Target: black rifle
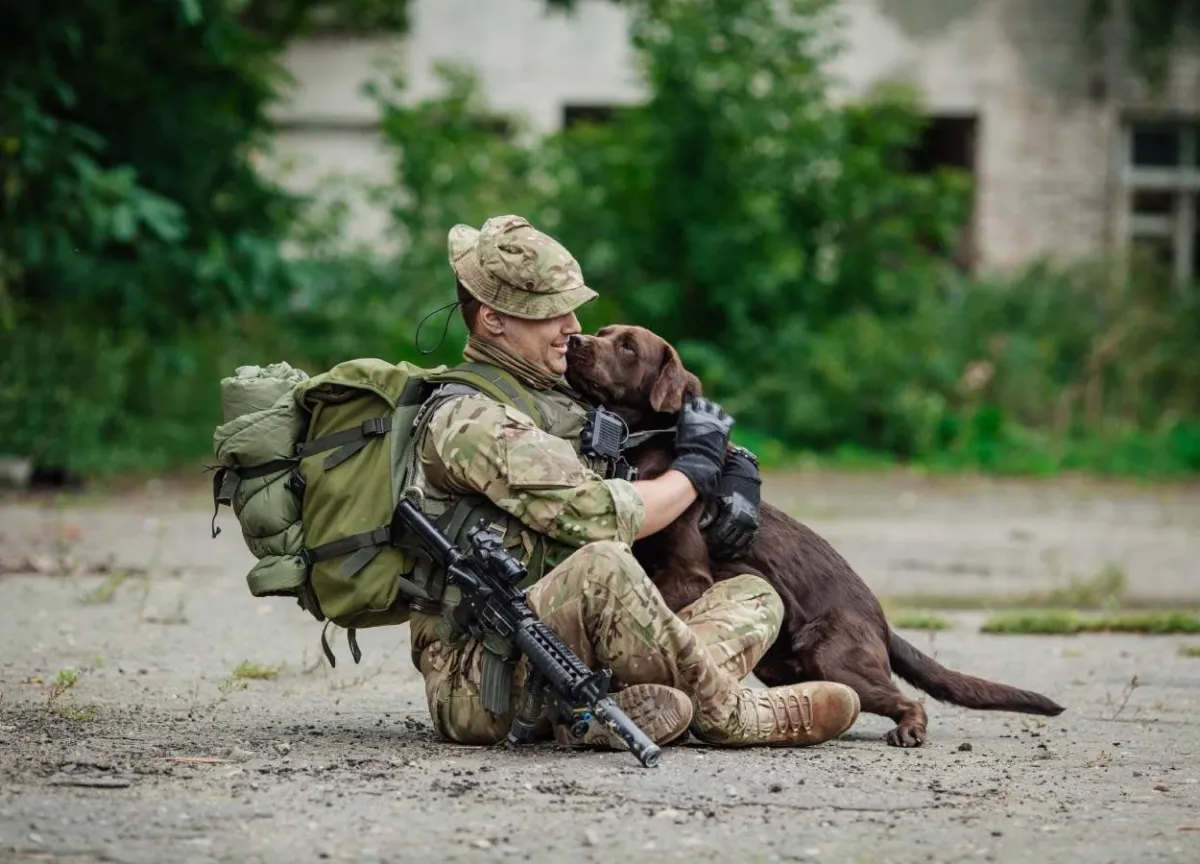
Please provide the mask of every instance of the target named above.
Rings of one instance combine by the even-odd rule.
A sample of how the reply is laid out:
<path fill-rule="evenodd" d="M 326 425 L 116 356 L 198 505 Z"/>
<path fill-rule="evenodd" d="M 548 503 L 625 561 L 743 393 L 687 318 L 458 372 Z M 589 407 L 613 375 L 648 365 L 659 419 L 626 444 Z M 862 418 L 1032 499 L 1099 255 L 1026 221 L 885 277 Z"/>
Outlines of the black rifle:
<path fill-rule="evenodd" d="M 479 526 L 468 532 L 472 553 L 461 551 L 413 504 L 407 492 L 396 505 L 390 536 L 400 538 L 405 527 L 422 540 L 446 572 L 446 584 L 458 586 L 462 599 L 455 612 L 456 621 L 470 637 L 478 639 L 486 633 L 495 633 L 508 640 L 528 661 L 527 679 L 507 740 L 512 745 L 532 742 L 547 701 L 555 719 L 570 723 L 574 735 L 582 735 L 591 721 L 597 720 L 621 737 L 645 768 L 657 765 L 661 749 L 609 698 L 610 672 L 590 670 L 552 630 L 536 617 L 518 586 L 527 573 L 524 565 L 504 551 L 498 535 Z"/>

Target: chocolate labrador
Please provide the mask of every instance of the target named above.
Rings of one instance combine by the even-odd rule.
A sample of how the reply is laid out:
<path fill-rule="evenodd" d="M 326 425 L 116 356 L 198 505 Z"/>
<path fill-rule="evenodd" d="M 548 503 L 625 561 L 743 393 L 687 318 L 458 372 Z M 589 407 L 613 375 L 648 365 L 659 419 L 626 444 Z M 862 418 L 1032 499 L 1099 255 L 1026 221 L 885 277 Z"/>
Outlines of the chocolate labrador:
<path fill-rule="evenodd" d="M 634 544 L 633 552 L 674 612 L 696 600 L 713 582 L 749 572 L 762 576 L 780 593 L 786 609 L 781 633 L 753 671 L 768 687 L 821 679 L 847 684 L 859 694 L 863 711 L 891 718 L 898 724 L 884 736 L 891 746 L 920 746 L 926 739 L 927 716 L 922 704 L 904 695 L 891 678 L 893 673 L 940 701 L 968 708 L 1056 716 L 1065 709 L 1045 696 L 947 669 L 893 632 L 876 597 L 843 557 L 815 532 L 767 502 L 762 502 L 758 534 L 742 558 L 732 561 L 711 560 L 700 528 L 704 507 L 699 501 L 667 528 Z M 632 434 L 670 428 L 685 401 L 702 393 L 699 379 L 685 369 L 674 347 L 652 332 L 633 326 L 608 326 L 591 336 L 571 336 L 568 352 L 567 382 L 584 397 L 620 415 Z M 644 480 L 665 472 L 672 459 L 672 434 L 634 438 L 626 457 Z"/>

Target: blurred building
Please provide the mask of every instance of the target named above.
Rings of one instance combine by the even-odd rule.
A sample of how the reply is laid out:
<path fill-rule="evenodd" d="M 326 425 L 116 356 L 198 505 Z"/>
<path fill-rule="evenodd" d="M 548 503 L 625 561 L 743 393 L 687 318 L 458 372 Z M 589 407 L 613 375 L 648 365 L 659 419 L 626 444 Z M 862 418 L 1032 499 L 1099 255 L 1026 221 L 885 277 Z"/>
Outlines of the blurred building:
<path fill-rule="evenodd" d="M 1200 187 L 1200 53 L 1180 57 L 1165 93 L 1156 100 L 1124 69 L 1117 32 L 1101 34 L 1108 51 L 1098 56 L 1086 52 L 1083 33 L 1084 0 L 842 0 L 847 48 L 834 71 L 852 94 L 880 80 L 909 80 L 923 90 L 932 122 L 915 160 L 918 169 L 947 163 L 967 168 L 977 180 L 973 222 L 962 258 L 975 269 L 1012 268 L 1044 253 L 1066 259 L 1141 245 L 1154 250 L 1184 275 L 1200 274 L 1196 195 Z M 378 147 L 373 105 L 359 90 L 381 56 L 404 68 L 414 98 L 433 92 L 432 64 L 439 59 L 470 63 L 480 72 L 491 107 L 521 114 L 537 129 L 547 130 L 639 100 L 642 94 L 626 36 L 626 12 L 605 0 L 581 0 L 574 16 L 548 11 L 543 0 L 413 0 L 413 29 L 406 38 L 369 40 L 321 39 L 294 45 L 286 62 L 298 82 L 292 99 L 277 112 L 283 124 L 277 151 L 291 164 L 297 184 L 333 171 L 385 183 L 391 170 Z M 383 221 L 364 205 L 356 219 L 356 234 L 375 237 Z"/>

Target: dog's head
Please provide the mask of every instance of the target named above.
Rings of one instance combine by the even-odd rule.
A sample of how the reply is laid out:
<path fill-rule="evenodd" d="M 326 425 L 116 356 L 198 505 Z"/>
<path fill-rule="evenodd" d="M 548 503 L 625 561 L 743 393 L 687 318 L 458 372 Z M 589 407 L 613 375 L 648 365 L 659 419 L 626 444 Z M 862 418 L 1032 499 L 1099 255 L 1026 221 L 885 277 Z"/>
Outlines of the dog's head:
<path fill-rule="evenodd" d="M 569 384 L 584 397 L 620 413 L 633 430 L 657 414 L 676 414 L 686 401 L 701 394 L 700 380 L 685 369 L 676 350 L 665 340 L 648 330 L 636 326 L 615 325 L 602 328 L 593 336 L 577 334 L 570 337 L 567 354 L 568 366 L 566 377 Z"/>

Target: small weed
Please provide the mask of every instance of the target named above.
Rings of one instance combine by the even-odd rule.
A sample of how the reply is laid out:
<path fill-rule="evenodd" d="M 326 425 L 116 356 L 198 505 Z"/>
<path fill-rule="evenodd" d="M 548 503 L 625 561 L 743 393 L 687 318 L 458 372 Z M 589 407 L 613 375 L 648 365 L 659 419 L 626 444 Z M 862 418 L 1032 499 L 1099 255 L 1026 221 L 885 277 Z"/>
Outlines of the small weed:
<path fill-rule="evenodd" d="M 238 679 L 234 677 L 228 677 L 223 679 L 218 688 L 222 699 L 223 699 L 233 692 L 248 689 L 247 681 Z"/>
<path fill-rule="evenodd" d="M 60 669 L 56 673 L 54 682 L 47 697 L 46 710 L 55 713 L 63 718 L 80 722 L 96 720 L 97 714 L 95 709 L 90 707 L 80 709 L 72 707 L 66 704 L 59 705 L 59 700 L 70 690 L 75 687 L 80 679 L 80 673 L 73 669 Z"/>
<path fill-rule="evenodd" d="M 233 670 L 233 677 L 239 679 L 270 680 L 274 680 L 277 676 L 284 666 L 269 667 L 253 664 L 248 661 L 243 661 Z"/>
<path fill-rule="evenodd" d="M 935 614 L 909 610 L 899 612 L 893 615 L 889 615 L 889 624 L 896 629 L 905 629 L 931 631 L 939 631 L 951 629 L 953 625 L 949 620 Z"/>
<path fill-rule="evenodd" d="M 1200 645 L 1180 645 L 1177 652 L 1180 657 L 1200 658 Z"/>
<path fill-rule="evenodd" d="M 119 570 L 111 573 L 97 586 L 83 595 L 80 601 L 83 605 L 98 605 L 110 603 L 122 585 L 134 575 L 128 570 Z"/>
<path fill-rule="evenodd" d="M 1200 633 L 1200 614 L 1171 611 L 1152 611 L 1084 616 L 1073 610 L 1054 610 L 1011 612 L 994 615 L 981 625 L 980 632 L 994 634 L 1071 635 L 1083 633 L 1130 633 L 1159 635 Z"/>
<path fill-rule="evenodd" d="M 1139 686 L 1139 680 L 1137 675 L 1134 675 L 1126 686 L 1122 693 L 1122 697 L 1119 705 L 1115 704 L 1110 694 L 1106 694 L 1106 699 L 1109 705 L 1113 710 L 1112 716 L 1107 719 L 1114 720 L 1122 713 L 1127 705 L 1133 693 Z"/>

